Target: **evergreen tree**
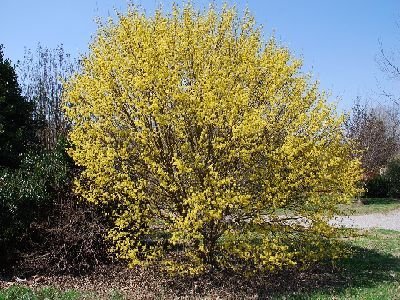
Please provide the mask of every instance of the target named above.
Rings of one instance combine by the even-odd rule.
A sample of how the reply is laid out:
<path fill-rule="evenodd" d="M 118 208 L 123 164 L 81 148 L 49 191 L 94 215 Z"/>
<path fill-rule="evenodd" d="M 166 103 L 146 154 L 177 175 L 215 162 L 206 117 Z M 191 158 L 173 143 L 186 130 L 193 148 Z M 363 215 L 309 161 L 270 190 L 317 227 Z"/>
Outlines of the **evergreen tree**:
<path fill-rule="evenodd" d="M 18 166 L 20 160 L 21 154 L 25 152 L 28 146 L 34 142 L 34 123 L 32 119 L 33 105 L 21 96 L 21 90 L 18 84 L 16 72 L 11 64 L 10 60 L 4 58 L 3 51 L 3 45 L 0 45 L 0 167 L 7 167 L 14 168 Z"/>

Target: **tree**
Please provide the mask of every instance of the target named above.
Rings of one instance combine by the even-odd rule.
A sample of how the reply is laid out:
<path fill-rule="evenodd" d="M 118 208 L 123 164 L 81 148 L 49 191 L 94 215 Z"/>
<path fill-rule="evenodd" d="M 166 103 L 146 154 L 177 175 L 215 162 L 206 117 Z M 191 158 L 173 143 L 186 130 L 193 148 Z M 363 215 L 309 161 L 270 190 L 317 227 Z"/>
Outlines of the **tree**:
<path fill-rule="evenodd" d="M 387 169 L 384 175 L 385 179 L 387 180 L 388 186 L 388 193 L 390 197 L 396 198 L 400 198 L 400 159 L 398 158 L 391 161 L 390 161 L 387 167 Z"/>
<path fill-rule="evenodd" d="M 342 131 L 344 116 L 338 116 L 309 77 L 300 73 L 301 62 L 291 56 L 288 49 L 278 46 L 274 40 L 264 43 L 251 15 L 247 12 L 240 19 L 235 10 L 225 7 L 219 12 L 212 7 L 202 14 L 186 4 L 182 9 L 174 5 L 171 14 L 165 15 L 160 9 L 150 18 L 133 7 L 116 21 L 101 26 L 80 71 L 66 86 L 65 103 L 66 113 L 73 125 L 70 135 L 72 146 L 70 154 L 83 171 L 77 179 L 76 191 L 91 203 L 111 204 L 115 226 L 108 232 L 117 254 L 134 265 L 159 262 L 172 271 L 198 273 L 213 267 L 240 268 L 242 262 L 249 263 L 257 269 L 269 270 L 308 262 L 338 254 L 337 240 L 331 239 L 340 232 L 328 224 L 337 204 L 346 202 L 358 192 L 356 185 L 361 173 L 359 162 L 352 154 L 352 146 Z"/>
<path fill-rule="evenodd" d="M 66 137 L 68 128 L 61 106 L 61 101 L 63 90 L 62 83 L 68 79 L 78 67 L 77 62 L 71 58 L 70 54 L 66 53 L 62 44 L 53 49 L 44 47 L 39 44 L 36 50 L 33 52 L 29 49 L 25 51 L 24 59 L 18 64 L 19 77 L 22 93 L 28 100 L 34 104 L 34 119 L 44 123 L 39 131 L 38 136 L 41 143 L 46 149 L 54 149 L 58 141 Z"/>
<path fill-rule="evenodd" d="M 27 151 L 35 142 L 35 123 L 32 118 L 33 106 L 25 98 L 21 96 L 21 91 L 17 81 L 17 77 L 14 69 L 9 60 L 4 58 L 2 45 L 0 45 L 0 267 L 4 259 L 8 254 L 9 249 L 12 248 L 9 237 L 15 235 L 17 230 L 13 231 L 20 225 L 13 222 L 15 220 L 14 216 L 21 213 L 20 220 L 24 220 L 26 213 L 30 211 L 24 207 L 20 210 L 19 199 L 14 198 L 9 187 L 11 182 L 18 182 L 20 193 L 27 176 L 17 178 L 16 175 L 11 181 L 10 179 L 17 171 L 23 156 Z M 33 190 L 26 189 L 27 194 Z"/>
<path fill-rule="evenodd" d="M 21 96 L 21 91 L 17 81 L 17 76 L 13 67 L 10 61 L 4 58 L 2 45 L 0 45 L 0 167 L 10 167 L 14 168 L 18 166 L 22 154 L 26 151 L 28 146 L 34 142 L 35 125 L 32 119 L 33 105 Z"/>
<path fill-rule="evenodd" d="M 384 49 L 382 43 L 380 43 L 380 53 L 377 57 L 377 62 L 379 67 L 384 74 L 386 74 L 387 78 L 392 81 L 398 81 L 400 78 L 400 68 L 399 61 L 400 57 L 399 52 L 397 49 L 393 51 L 388 51 Z M 385 89 L 381 92 L 393 105 L 399 107 L 400 103 L 400 100 L 398 95 L 392 91 L 389 91 Z"/>
<path fill-rule="evenodd" d="M 346 128 L 348 136 L 355 141 L 361 157 L 362 164 L 365 174 L 366 179 L 371 178 L 379 174 L 381 169 L 385 167 L 391 159 L 392 159 L 399 153 L 400 141 L 400 128 L 398 111 L 384 107 L 377 107 L 373 108 L 365 104 L 363 104 L 358 100 L 353 108 L 351 117 L 346 124 Z"/>

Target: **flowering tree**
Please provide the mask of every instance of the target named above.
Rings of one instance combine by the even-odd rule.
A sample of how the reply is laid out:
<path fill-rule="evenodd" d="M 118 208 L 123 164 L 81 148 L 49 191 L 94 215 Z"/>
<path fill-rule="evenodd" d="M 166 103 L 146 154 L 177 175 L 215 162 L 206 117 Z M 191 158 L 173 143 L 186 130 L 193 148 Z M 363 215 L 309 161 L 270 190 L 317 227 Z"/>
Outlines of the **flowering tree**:
<path fill-rule="evenodd" d="M 66 113 L 73 125 L 70 137 L 73 144 L 70 152 L 77 164 L 84 168 L 76 183 L 76 191 L 90 202 L 111 204 L 115 225 L 108 234 L 114 242 L 114 251 L 134 265 L 158 262 L 174 271 L 201 272 L 214 266 L 238 268 L 241 262 L 250 263 L 256 268 L 269 270 L 311 261 L 337 253 L 331 241 L 338 231 L 327 224 L 334 213 L 336 204 L 348 201 L 357 191 L 356 184 L 360 177 L 360 164 L 351 153 L 352 147 L 342 132 L 343 116 L 338 116 L 309 77 L 300 73 L 301 62 L 293 58 L 287 49 L 277 45 L 273 39 L 264 43 L 251 15 L 247 12 L 240 18 L 234 9 L 226 7 L 219 11 L 211 7 L 207 12 L 197 12 L 190 4 L 181 8 L 174 6 L 170 15 L 158 10 L 152 18 L 134 8 L 114 22 L 101 26 L 80 71 L 66 86 L 65 103 Z"/>

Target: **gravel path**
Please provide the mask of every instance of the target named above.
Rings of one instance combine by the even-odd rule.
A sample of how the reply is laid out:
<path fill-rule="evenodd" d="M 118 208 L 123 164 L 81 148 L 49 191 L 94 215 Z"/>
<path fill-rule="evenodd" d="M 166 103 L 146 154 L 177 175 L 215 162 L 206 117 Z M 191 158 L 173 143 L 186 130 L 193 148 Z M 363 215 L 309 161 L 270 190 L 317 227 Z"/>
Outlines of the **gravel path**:
<path fill-rule="evenodd" d="M 364 215 L 360 215 L 345 217 L 336 217 L 334 220 L 330 221 L 330 224 L 340 227 L 342 226 L 345 227 L 365 229 L 378 228 L 396 230 L 400 230 L 400 209 L 385 213 L 380 213 Z"/>

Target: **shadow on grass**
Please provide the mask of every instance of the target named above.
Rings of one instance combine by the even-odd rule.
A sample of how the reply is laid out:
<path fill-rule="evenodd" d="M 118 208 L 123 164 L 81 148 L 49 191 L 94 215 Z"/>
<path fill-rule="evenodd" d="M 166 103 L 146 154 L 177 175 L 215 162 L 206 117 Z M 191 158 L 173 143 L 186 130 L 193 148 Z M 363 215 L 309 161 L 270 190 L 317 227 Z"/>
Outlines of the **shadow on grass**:
<path fill-rule="evenodd" d="M 364 289 L 376 287 L 384 283 L 398 283 L 398 277 L 400 273 L 400 258 L 396 257 L 392 255 L 360 247 L 353 247 L 354 253 L 352 257 L 339 261 L 336 266 L 325 266 L 315 270 L 311 270 L 299 277 L 294 276 L 292 281 L 293 285 L 270 293 L 279 298 L 282 297 L 288 299 L 303 299 L 309 297 L 306 295 L 317 294 L 337 295 L 344 294 L 346 289 L 351 288 L 360 288 Z"/>
<path fill-rule="evenodd" d="M 216 296 L 224 298 L 235 299 L 253 298 L 262 299 L 308 299 L 311 294 L 341 295 L 347 288 L 371 288 L 384 283 L 394 283 L 399 282 L 393 274 L 400 275 L 400 258 L 387 254 L 359 247 L 353 247 L 354 254 L 351 258 L 343 259 L 335 264 L 320 264 L 304 271 L 294 270 L 272 274 L 260 274 L 250 277 L 246 277 L 232 273 L 217 272 L 201 277 L 183 280 L 173 280 L 168 284 L 177 296 L 193 296 L 199 298 L 206 296 Z"/>

